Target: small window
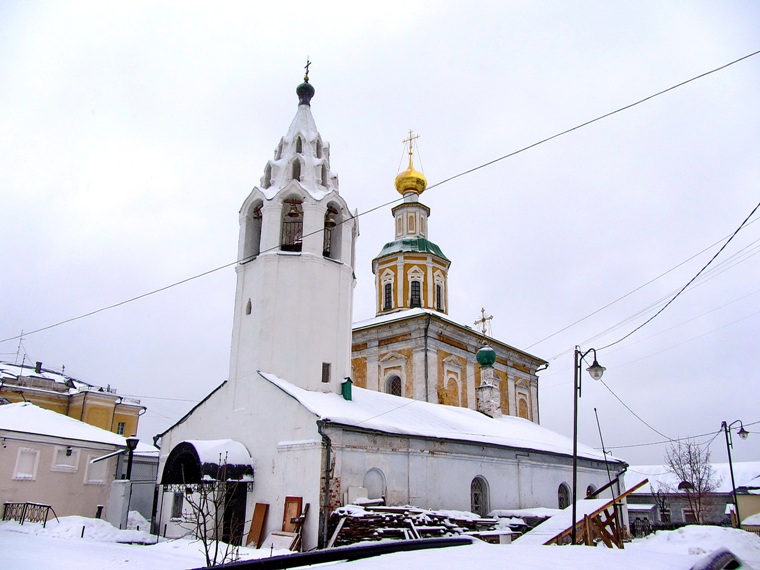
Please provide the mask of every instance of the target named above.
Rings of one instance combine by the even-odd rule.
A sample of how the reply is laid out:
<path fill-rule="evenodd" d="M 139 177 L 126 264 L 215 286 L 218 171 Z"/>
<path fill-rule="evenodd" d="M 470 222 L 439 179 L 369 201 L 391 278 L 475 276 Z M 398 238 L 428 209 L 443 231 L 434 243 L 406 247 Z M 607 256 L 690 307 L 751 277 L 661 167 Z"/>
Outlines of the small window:
<path fill-rule="evenodd" d="M 439 311 L 443 311 L 442 287 L 440 284 L 436 284 L 436 309 Z"/>
<path fill-rule="evenodd" d="M 125 422 L 118 422 L 117 424 L 117 428 L 116 433 L 120 435 L 124 435 L 125 433 Z"/>
<path fill-rule="evenodd" d="M 392 283 L 384 283 L 384 298 L 383 309 L 386 310 L 392 309 L 393 305 L 392 300 L 393 295 L 392 294 Z"/>
<path fill-rule="evenodd" d="M 325 383 L 329 383 L 331 379 L 331 368 L 330 363 L 323 363 L 322 366 L 322 382 Z"/>
<path fill-rule="evenodd" d="M 40 452 L 37 450 L 29 448 L 19 448 L 13 478 L 21 480 L 35 480 L 36 478 Z"/>
<path fill-rule="evenodd" d="M 251 299 L 248 299 L 245 311 L 246 315 L 250 315 L 252 312 L 252 303 Z"/>
<path fill-rule="evenodd" d="M 402 396 L 402 385 L 400 377 L 395 375 L 388 378 L 386 382 L 386 393 L 397 396 Z"/>
<path fill-rule="evenodd" d="M 182 491 L 175 491 L 173 494 L 173 499 L 171 513 L 171 519 L 178 519 L 182 517 L 184 499 L 184 495 Z"/>
<path fill-rule="evenodd" d="M 303 152 L 303 145 L 302 140 L 299 136 L 296 140 L 296 153 L 300 153 L 299 154 Z"/>
<path fill-rule="evenodd" d="M 473 479 L 471 483 L 471 512 L 477 514 L 482 517 L 484 517 L 489 513 L 488 486 L 486 480 L 482 477 L 478 476 Z"/>
<path fill-rule="evenodd" d="M 558 489 L 558 509 L 564 509 L 570 505 L 570 489 L 566 483 L 561 483 Z"/>
<path fill-rule="evenodd" d="M 76 472 L 78 468 L 80 450 L 72 448 L 71 446 L 57 446 L 54 451 L 53 462 L 51 466 L 51 471 Z"/>
<path fill-rule="evenodd" d="M 328 185 L 328 170 L 326 165 L 322 165 L 321 170 L 321 182 L 323 186 L 327 187 Z"/>
<path fill-rule="evenodd" d="M 421 285 L 419 281 L 413 280 L 415 281 L 411 281 L 411 296 L 410 305 L 412 308 L 417 307 L 421 307 Z"/>
<path fill-rule="evenodd" d="M 301 181 L 301 164 L 299 160 L 295 160 L 292 164 L 292 178 L 297 181 Z"/>
<path fill-rule="evenodd" d="M 593 497 L 596 492 L 596 487 L 593 485 L 588 485 L 586 491 L 586 497 L 589 498 L 593 498 Z"/>

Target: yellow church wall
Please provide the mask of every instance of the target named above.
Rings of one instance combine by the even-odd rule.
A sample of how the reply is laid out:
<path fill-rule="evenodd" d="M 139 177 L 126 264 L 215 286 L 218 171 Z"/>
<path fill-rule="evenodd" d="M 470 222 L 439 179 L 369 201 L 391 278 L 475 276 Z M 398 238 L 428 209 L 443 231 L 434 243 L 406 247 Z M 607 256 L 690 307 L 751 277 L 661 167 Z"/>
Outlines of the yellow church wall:
<path fill-rule="evenodd" d="M 5 386 L 0 391 L 0 396 L 7 399 L 10 403 L 25 402 L 29 402 L 43 408 L 54 411 L 58 413 L 66 414 L 68 399 L 68 394 L 63 393 L 59 394 L 42 391 L 32 390 L 27 390 L 13 389 L 9 386 Z"/>
<path fill-rule="evenodd" d="M 130 437 L 137 434 L 138 416 L 133 413 L 129 413 L 121 412 L 117 410 L 113 415 L 113 420 L 111 423 L 107 418 L 106 421 L 112 424 L 112 427 L 104 428 L 116 432 L 119 422 L 124 422 L 125 425 L 123 435 L 126 437 Z"/>
<path fill-rule="evenodd" d="M 367 388 L 367 357 L 357 357 L 352 359 L 352 379 L 355 386 L 362 388 Z M 362 350 L 355 347 L 354 350 Z M 366 342 L 363 346 L 366 348 Z"/>

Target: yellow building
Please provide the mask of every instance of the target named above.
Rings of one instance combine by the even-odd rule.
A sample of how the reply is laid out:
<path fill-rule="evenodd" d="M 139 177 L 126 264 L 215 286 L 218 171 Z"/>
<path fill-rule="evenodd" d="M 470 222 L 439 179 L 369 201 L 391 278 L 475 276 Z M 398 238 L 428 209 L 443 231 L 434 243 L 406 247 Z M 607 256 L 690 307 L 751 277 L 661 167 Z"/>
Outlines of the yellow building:
<path fill-rule="evenodd" d="M 352 342 L 352 379 L 357 386 L 423 401 L 479 409 L 478 389 L 481 385 L 481 370 L 475 355 L 485 341 L 496 353 L 493 381 L 497 383 L 501 414 L 522 417 L 539 424 L 538 386 L 537 371 L 547 365 L 545 361 L 448 318 L 448 272 L 451 262 L 436 244 L 430 241 L 428 219 L 431 210 L 418 200 L 428 184 L 425 175 L 413 168 L 413 137 L 409 136 L 409 167 L 395 178 L 395 186 L 404 201 L 393 208 L 395 239 L 384 246 L 372 263 L 376 287 L 376 318 L 354 324 Z"/>
<path fill-rule="evenodd" d="M 11 403 L 28 401 L 40 407 L 57 412 L 111 432 L 129 437 L 137 434 L 139 417 L 145 410 L 139 400 L 119 396 L 113 388 L 95 386 L 75 379 L 62 373 L 42 368 L 42 364 L 38 362 L 34 367 L 0 362 L 0 397 Z"/>

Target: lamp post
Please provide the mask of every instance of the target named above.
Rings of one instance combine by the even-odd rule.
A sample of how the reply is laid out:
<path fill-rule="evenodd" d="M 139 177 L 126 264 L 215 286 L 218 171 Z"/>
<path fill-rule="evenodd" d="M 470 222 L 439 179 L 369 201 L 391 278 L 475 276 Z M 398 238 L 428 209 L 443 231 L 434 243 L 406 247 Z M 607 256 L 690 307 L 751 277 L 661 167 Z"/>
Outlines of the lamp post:
<path fill-rule="evenodd" d="M 577 463 L 578 457 L 577 446 L 578 440 L 577 436 L 578 426 L 578 401 L 581 395 L 581 365 L 584 359 L 589 353 L 593 352 L 593 364 L 587 370 L 594 380 L 600 380 L 603 374 L 606 369 L 597 363 L 596 350 L 592 348 L 583 353 L 578 345 L 574 351 L 574 413 L 573 436 L 573 457 L 572 480 L 572 519 L 571 536 L 572 544 L 576 545 L 576 531 L 577 509 L 576 499 L 577 495 Z"/>
<path fill-rule="evenodd" d="M 131 475 L 133 460 L 134 452 L 138 444 L 139 439 L 135 437 L 126 438 L 126 444 L 128 448 L 128 457 L 126 477 L 127 480 L 131 480 Z"/>
<path fill-rule="evenodd" d="M 736 420 L 728 425 L 726 421 L 721 422 L 721 427 L 725 434 L 727 450 L 732 486 L 732 494 L 737 521 L 738 528 L 741 529 L 741 519 L 739 511 L 736 491 L 736 487 L 732 463 L 731 450 L 733 446 L 731 435 L 731 427 L 738 423 L 740 427 L 737 433 L 742 439 L 746 439 L 750 433 L 745 429 L 741 420 Z"/>

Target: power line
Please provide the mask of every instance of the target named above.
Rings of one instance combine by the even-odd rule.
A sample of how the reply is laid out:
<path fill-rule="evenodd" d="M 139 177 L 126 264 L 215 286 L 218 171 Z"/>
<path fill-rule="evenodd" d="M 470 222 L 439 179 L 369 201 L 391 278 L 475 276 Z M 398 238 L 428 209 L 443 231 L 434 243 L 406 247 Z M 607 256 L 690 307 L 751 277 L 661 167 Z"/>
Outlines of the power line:
<path fill-rule="evenodd" d="M 617 340 L 609 344 L 598 349 L 600 351 L 615 345 L 621 342 L 651 322 L 673 303 L 712 263 L 723 251 L 760 207 L 759 202 L 731 236 L 723 245 L 703 267 L 658 311 L 654 315 L 625 335 Z"/>
<path fill-rule="evenodd" d="M 753 56 L 760 54 L 760 50 L 758 50 L 660 91 L 636 101 L 565 130 L 475 167 L 459 173 L 427 187 L 428 190 L 432 189 L 516 155 L 629 109 L 702 78 L 727 68 Z M 113 304 L 24 333 L 26 336 L 34 334 L 101 313 L 164 291 L 235 265 L 247 258 L 243 258 L 159 288 Z M 365 215 L 395 203 L 404 198 L 398 198 L 367 210 L 356 217 Z M 19 335 L 0 339 L 0 343 L 18 339 Z M 303 236 L 321 233 L 322 229 Z"/>

